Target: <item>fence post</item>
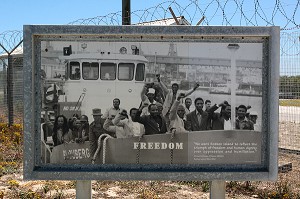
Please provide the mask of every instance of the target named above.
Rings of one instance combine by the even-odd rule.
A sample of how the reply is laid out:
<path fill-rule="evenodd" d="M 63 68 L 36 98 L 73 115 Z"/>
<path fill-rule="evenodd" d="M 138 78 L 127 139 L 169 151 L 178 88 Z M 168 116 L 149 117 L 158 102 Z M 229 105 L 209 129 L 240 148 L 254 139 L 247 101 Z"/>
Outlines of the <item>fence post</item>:
<path fill-rule="evenodd" d="M 210 199 L 225 199 L 226 189 L 225 191 L 226 185 L 225 183 L 227 182 L 219 180 L 214 180 L 216 181 L 211 181 L 210 184 Z"/>
<path fill-rule="evenodd" d="M 92 191 L 91 180 L 77 180 L 76 183 L 76 199 L 91 199 L 92 197 Z"/>
<path fill-rule="evenodd" d="M 4 92 L 3 101 L 3 108 L 6 104 L 6 109 L 7 107 L 7 63 L 3 60 L 2 59 L 3 65 L 3 72 L 2 81 L 4 86 L 3 87 L 3 94 Z M 9 117 L 5 118 L 8 119 L 8 118 Z"/>
<path fill-rule="evenodd" d="M 14 122 L 14 118 L 13 101 L 13 63 L 12 65 L 13 60 L 11 55 L 9 53 L 8 57 L 8 61 L 7 76 L 7 97 L 8 115 L 8 125 L 11 126 Z"/>

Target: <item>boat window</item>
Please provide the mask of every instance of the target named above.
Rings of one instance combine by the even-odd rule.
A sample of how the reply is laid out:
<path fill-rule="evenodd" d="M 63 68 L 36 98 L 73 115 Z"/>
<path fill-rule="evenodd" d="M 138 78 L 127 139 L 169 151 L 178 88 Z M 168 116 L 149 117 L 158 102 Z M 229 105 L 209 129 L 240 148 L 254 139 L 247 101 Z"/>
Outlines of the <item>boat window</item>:
<path fill-rule="evenodd" d="M 128 81 L 133 80 L 134 74 L 134 69 L 135 65 L 132 63 L 120 63 L 119 66 L 118 75 L 118 79 L 121 80 L 126 80 Z"/>
<path fill-rule="evenodd" d="M 145 64 L 143 63 L 138 63 L 137 66 L 136 71 L 136 75 L 135 80 L 138 81 L 144 81 L 145 68 Z"/>
<path fill-rule="evenodd" d="M 70 79 L 73 80 L 79 80 L 80 78 L 80 63 L 78 62 L 70 62 Z"/>
<path fill-rule="evenodd" d="M 240 84 L 238 87 L 238 89 L 243 90 L 251 90 L 251 85 L 249 84 Z"/>
<path fill-rule="evenodd" d="M 116 78 L 116 64 L 114 63 L 103 62 L 102 64 L 101 62 L 100 74 L 101 80 L 115 80 Z"/>
<path fill-rule="evenodd" d="M 83 79 L 88 80 L 97 80 L 99 77 L 99 63 L 95 62 L 90 63 L 88 62 L 83 62 L 82 65 L 82 71 Z"/>

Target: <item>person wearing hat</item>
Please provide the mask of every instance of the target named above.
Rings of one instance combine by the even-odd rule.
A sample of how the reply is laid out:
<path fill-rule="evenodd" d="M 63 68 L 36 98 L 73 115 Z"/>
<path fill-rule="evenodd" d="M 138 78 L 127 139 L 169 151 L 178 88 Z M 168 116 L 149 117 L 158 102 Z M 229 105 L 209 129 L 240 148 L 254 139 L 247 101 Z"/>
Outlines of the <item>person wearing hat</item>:
<path fill-rule="evenodd" d="M 250 111 L 249 116 L 250 120 L 254 123 L 254 130 L 257 131 L 261 131 L 261 125 L 259 121 L 257 121 L 258 117 L 258 113 L 255 111 Z"/>
<path fill-rule="evenodd" d="M 142 111 L 141 115 L 149 115 L 148 106 L 150 104 L 156 104 L 155 97 L 155 90 L 156 89 L 152 88 L 153 84 L 145 84 L 142 90 L 141 94 L 141 98 L 142 104 L 140 105 L 145 105 L 145 106 Z"/>
<path fill-rule="evenodd" d="M 97 108 L 94 108 L 92 111 L 92 113 L 94 121 L 90 124 L 89 130 L 89 134 L 90 148 L 91 156 L 92 158 L 97 149 L 98 145 L 98 138 L 103 134 L 108 134 L 108 133 L 103 127 L 104 122 L 105 120 L 100 117 L 104 114 L 101 113 L 101 109 Z"/>
<path fill-rule="evenodd" d="M 88 117 L 86 115 L 82 115 L 80 118 L 80 121 L 81 125 L 79 129 L 78 134 L 75 139 L 75 142 L 78 143 L 84 143 L 84 142 L 89 140 L 89 126 Z"/>
<path fill-rule="evenodd" d="M 163 111 L 162 113 L 164 117 L 169 117 L 170 110 L 175 100 L 178 98 L 179 94 L 178 89 L 179 91 L 179 84 L 175 82 L 173 83 L 172 84 L 171 89 L 168 89 L 165 84 L 161 81 L 159 76 L 157 76 L 157 79 L 163 91 L 166 95 L 165 100 L 163 104 Z M 185 97 L 191 95 L 199 86 L 198 82 L 197 84 L 195 84 L 194 88 L 190 90 L 185 93 L 184 92 Z"/>

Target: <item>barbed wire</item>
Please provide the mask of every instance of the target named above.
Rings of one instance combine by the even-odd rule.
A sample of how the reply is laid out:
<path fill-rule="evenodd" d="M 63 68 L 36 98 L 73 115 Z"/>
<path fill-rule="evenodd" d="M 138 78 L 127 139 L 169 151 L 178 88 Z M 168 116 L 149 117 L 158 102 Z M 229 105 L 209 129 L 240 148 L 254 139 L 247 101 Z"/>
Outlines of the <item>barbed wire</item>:
<path fill-rule="evenodd" d="M 231 25 L 240 26 L 247 25 L 258 26 L 281 26 L 281 30 L 291 30 L 300 29 L 300 15 L 299 10 L 300 0 L 290 3 L 290 1 L 284 0 L 271 0 L 265 1 L 255 0 L 251 2 L 248 0 L 209 0 L 205 1 L 191 0 L 185 5 L 180 4 L 179 0 L 175 0 L 171 1 L 165 1 L 153 7 L 142 10 L 138 10 L 131 12 L 131 18 L 132 24 L 139 24 L 148 21 L 153 21 L 172 17 L 172 16 L 168 8 L 171 7 L 177 16 L 183 16 L 194 26 L 204 15 L 205 17 L 202 25 L 218 25 L 233 26 Z M 93 18 L 83 19 L 78 19 L 68 24 L 75 25 L 122 25 L 122 16 L 121 12 L 112 13 L 102 16 L 98 16 Z"/>
<path fill-rule="evenodd" d="M 2 47 L 0 46 L 0 55 L 4 54 L 8 54 L 7 53 L 6 51 L 10 52 L 11 51 L 22 41 L 23 37 L 23 33 L 22 31 L 14 30 L 12 31 L 6 31 L 2 33 L 0 33 L 0 43 L 2 46 Z M 18 47 L 15 51 L 14 49 L 14 53 L 22 53 L 23 44 L 20 44 L 19 49 Z"/>
<path fill-rule="evenodd" d="M 285 32 L 281 32 L 280 39 L 280 47 L 281 57 L 285 56 L 286 57 L 292 56 L 300 56 L 300 32 L 293 32 L 289 33 Z M 299 57 L 298 57 L 298 61 L 297 59 L 296 62 L 299 62 Z"/>
<path fill-rule="evenodd" d="M 264 4 L 258 0 L 255 0 L 250 3 L 246 0 L 213 0 L 205 1 L 191 0 L 187 5 L 181 5 L 178 1 L 175 0 L 171 1 L 165 1 L 153 7 L 143 10 L 136 10 L 131 13 L 131 18 L 132 24 L 137 24 L 141 25 L 144 22 L 154 21 L 173 17 L 172 16 L 168 8 L 171 7 L 178 16 L 182 16 L 193 25 L 197 23 L 201 17 L 205 16 L 203 24 L 207 26 L 212 25 L 221 25 L 230 26 L 234 25 L 239 26 L 281 26 L 281 55 L 291 56 L 300 54 L 299 41 L 299 32 L 290 32 L 300 29 L 300 12 L 299 10 L 300 0 L 298 0 L 293 4 L 283 0 L 273 0 L 265 2 Z M 93 18 L 81 19 L 68 23 L 71 25 L 122 25 L 122 15 L 121 11 L 103 16 L 98 16 Z M 292 10 L 292 12 L 287 12 L 286 10 Z"/>
<path fill-rule="evenodd" d="M 283 54 L 299 54 L 299 47 L 296 46 L 298 40 L 299 45 L 299 37 L 291 31 L 296 31 L 300 29 L 300 13 L 299 9 L 300 5 L 300 0 L 297 0 L 293 2 L 286 0 L 271 0 L 265 1 L 255 0 L 251 1 L 247 0 L 189 0 L 186 4 L 182 4 L 179 0 L 164 1 L 153 7 L 137 10 L 131 12 L 131 23 L 140 25 L 144 22 L 154 21 L 163 19 L 172 18 L 169 8 L 170 6 L 177 16 L 183 16 L 192 25 L 197 24 L 202 17 L 205 17 L 201 25 L 208 26 L 218 25 L 227 26 L 271 26 L 275 25 L 281 27 L 281 31 L 285 38 L 281 40 L 281 49 Z M 90 18 L 78 19 L 72 22 L 68 23 L 68 25 L 122 25 L 122 12 L 118 11 L 102 16 L 98 16 Z M 0 44 L 4 46 L 7 50 L 11 50 L 23 39 L 22 31 L 6 31 L 0 34 Z M 284 48 L 284 43 L 289 41 L 294 39 L 296 52 Z M 0 47 L 0 54 L 6 53 L 3 48 Z"/>

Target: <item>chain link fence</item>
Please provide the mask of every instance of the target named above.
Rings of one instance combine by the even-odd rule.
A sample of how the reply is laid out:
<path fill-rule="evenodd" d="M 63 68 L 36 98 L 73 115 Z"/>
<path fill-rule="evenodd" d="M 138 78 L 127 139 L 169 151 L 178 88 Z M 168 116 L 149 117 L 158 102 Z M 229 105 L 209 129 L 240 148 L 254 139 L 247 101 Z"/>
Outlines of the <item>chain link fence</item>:
<path fill-rule="evenodd" d="M 10 124 L 14 123 L 14 120 L 19 123 L 22 122 L 23 108 L 23 60 L 22 31 L 7 31 L 0 34 L 0 90 L 0 122 L 6 122 Z"/>
<path fill-rule="evenodd" d="M 22 123 L 23 107 L 23 56 L 19 57 L 12 57 L 9 64 L 7 63 L 7 59 L 2 59 L 0 66 L 3 70 L 0 73 L 0 111 L 1 109 L 0 116 L 0 122 L 9 123 L 10 117 L 12 122 L 13 121 L 17 123 Z M 11 67 L 11 71 L 10 80 L 8 80 L 9 78 L 8 70 L 8 66 Z"/>
<path fill-rule="evenodd" d="M 281 59 L 280 68 L 280 81 L 279 96 L 280 100 L 279 115 L 279 130 L 280 134 L 279 143 L 279 147 L 285 149 L 300 151 L 300 32 L 293 32 L 291 33 L 281 32 L 281 54 L 280 61 Z"/>
<path fill-rule="evenodd" d="M 166 1 L 148 9 L 132 11 L 131 16 L 132 24 L 137 24 L 148 21 L 154 21 L 173 17 L 172 16 L 168 7 L 171 7 L 177 16 L 184 16 L 187 21 L 193 25 L 197 24 L 201 18 L 205 17 L 201 25 L 221 25 L 262 26 L 281 25 L 281 41 L 280 86 L 279 90 L 280 94 L 280 101 L 279 114 L 280 141 L 279 146 L 284 149 L 300 151 L 300 46 L 299 42 L 300 38 L 299 12 L 300 0 L 294 2 L 273 0 L 272 1 L 264 2 L 257 0 L 251 2 L 232 0 L 221 1 L 215 0 L 204 2 L 196 0 L 190 1 L 188 5 L 183 5 L 175 1 Z M 8 31 L 0 34 L 0 122 L 22 122 L 23 104 L 22 43 L 22 31 Z M 79 19 L 68 24 L 70 25 L 122 25 L 122 11 L 86 19 Z M 268 9 L 265 9 L 266 3 Z M 280 22 L 280 24 L 275 23 Z"/>

